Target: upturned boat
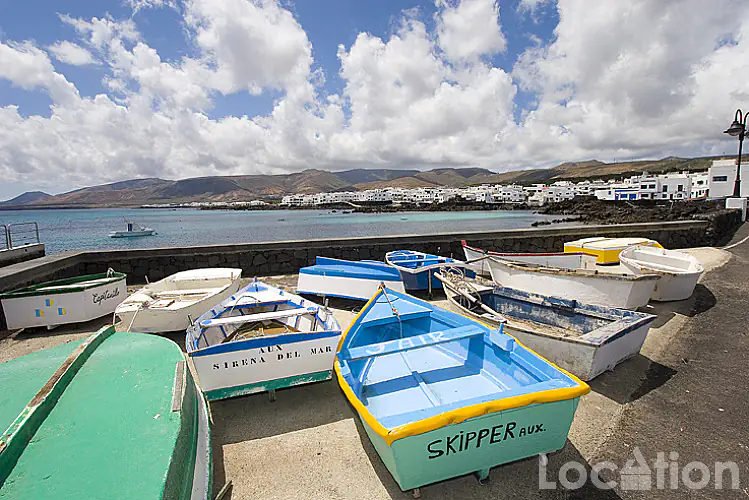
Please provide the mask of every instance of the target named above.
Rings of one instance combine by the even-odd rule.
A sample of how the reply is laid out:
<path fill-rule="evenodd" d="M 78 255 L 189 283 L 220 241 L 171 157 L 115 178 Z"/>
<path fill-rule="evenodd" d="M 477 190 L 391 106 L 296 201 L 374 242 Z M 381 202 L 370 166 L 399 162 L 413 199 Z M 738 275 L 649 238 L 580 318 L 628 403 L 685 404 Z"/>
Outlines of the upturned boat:
<path fill-rule="evenodd" d="M 200 385 L 209 400 L 214 400 L 267 391 L 330 379 L 336 347 L 341 335 L 341 328 L 330 310 L 296 295 L 256 280 L 202 315 L 187 329 L 186 349 L 196 368 Z"/>
<path fill-rule="evenodd" d="M 564 446 L 580 397 L 590 391 L 587 385 L 529 350 L 505 333 L 408 295 L 381 287 L 365 306 L 343 336 L 335 365 L 339 383 L 347 398 L 356 410 L 366 432 L 382 460 L 401 489 L 407 490 L 468 473 L 476 473 L 481 480 L 487 478 L 491 467 L 559 449 Z"/>
<path fill-rule="evenodd" d="M 357 261 L 351 261 L 317 256 L 315 265 L 301 268 L 298 275 L 297 293 L 345 298 L 366 301 L 375 293 L 381 283 L 395 290 L 406 291 L 399 271 L 383 262 L 367 260 Z"/>
<path fill-rule="evenodd" d="M 605 371 L 612 370 L 619 363 L 639 353 L 652 323 L 657 316 L 623 309 L 585 304 L 576 301 L 529 293 L 495 285 L 481 280 L 467 278 L 455 272 L 442 272 L 436 275 L 442 280 L 447 298 L 458 311 L 496 328 L 504 324 L 504 331 L 560 367 L 588 382 Z"/>
<path fill-rule="evenodd" d="M 111 270 L 106 273 L 87 275 L 72 278 L 50 281 L 0 294 L 0 299 L 5 316 L 8 329 L 39 327 L 53 328 L 58 325 L 89 321 L 104 316 L 112 314 L 117 306 L 127 294 L 126 275 Z"/>
<path fill-rule="evenodd" d="M 0 438 L 0 498 L 57 499 L 83 498 L 177 500 L 205 500 L 211 498 L 212 473 L 210 431 L 207 403 L 195 385 L 180 348 L 167 339 L 151 335 L 118 333 L 110 326 L 83 341 L 76 341 L 34 353 L 0 364 L 0 426 L 7 431 Z"/>
<path fill-rule="evenodd" d="M 619 263 L 619 254 L 625 249 L 636 245 L 663 248 L 657 241 L 648 238 L 632 237 L 615 238 L 607 237 L 590 237 L 564 243 L 564 253 L 585 253 L 596 256 L 596 263 L 600 265 L 615 265 Z"/>
<path fill-rule="evenodd" d="M 442 282 L 434 277 L 434 273 L 439 270 L 446 267 L 454 268 L 465 267 L 465 263 L 461 261 L 454 259 L 416 251 L 406 250 L 391 251 L 387 253 L 385 261 L 399 271 L 404 284 L 405 290 L 429 290 L 442 288 Z M 476 274 L 469 269 L 468 274 L 472 276 Z"/>
<path fill-rule="evenodd" d="M 161 280 L 147 285 L 125 299 L 114 311 L 119 320 L 115 327 L 121 331 L 135 331 L 151 333 L 186 330 L 193 320 L 208 310 L 214 305 L 236 292 L 240 286 L 241 269 L 223 268 L 206 268 L 179 272 Z"/>
<path fill-rule="evenodd" d="M 655 272 L 659 277 L 650 299 L 658 301 L 674 301 L 688 299 L 692 294 L 699 278 L 704 271 L 704 267 L 695 257 L 683 252 L 645 246 L 636 246 L 625 249 L 620 255 L 621 265 L 635 274 L 650 274 Z"/>
<path fill-rule="evenodd" d="M 556 297 L 578 301 L 583 303 L 630 309 L 636 309 L 647 304 L 659 278 L 657 274 L 634 274 L 625 270 L 619 272 L 602 270 L 596 266 L 596 256 L 580 253 L 510 253 L 488 252 L 469 246 L 466 254 L 480 252 L 494 282 L 502 286 L 540 295 L 552 294 Z"/>

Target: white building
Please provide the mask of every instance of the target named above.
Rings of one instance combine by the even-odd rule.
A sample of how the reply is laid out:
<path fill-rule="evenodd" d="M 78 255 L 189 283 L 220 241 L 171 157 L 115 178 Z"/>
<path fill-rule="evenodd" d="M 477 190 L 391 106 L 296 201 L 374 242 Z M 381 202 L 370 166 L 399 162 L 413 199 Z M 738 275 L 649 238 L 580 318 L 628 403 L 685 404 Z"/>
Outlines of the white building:
<path fill-rule="evenodd" d="M 667 174 L 659 177 L 660 185 L 659 199 L 677 200 L 690 198 L 691 190 L 691 177 L 687 174 L 682 173 L 678 174 Z"/>
<path fill-rule="evenodd" d="M 700 173 L 690 174 L 691 180 L 691 186 L 690 199 L 703 199 L 708 197 L 709 189 L 708 181 L 709 179 L 709 174 L 704 172 Z"/>
<path fill-rule="evenodd" d="M 710 198 L 723 198 L 733 196 L 734 187 L 737 169 L 736 160 L 714 160 L 708 171 L 708 194 Z M 749 197 L 749 165 L 742 164 L 740 175 L 740 197 Z"/>

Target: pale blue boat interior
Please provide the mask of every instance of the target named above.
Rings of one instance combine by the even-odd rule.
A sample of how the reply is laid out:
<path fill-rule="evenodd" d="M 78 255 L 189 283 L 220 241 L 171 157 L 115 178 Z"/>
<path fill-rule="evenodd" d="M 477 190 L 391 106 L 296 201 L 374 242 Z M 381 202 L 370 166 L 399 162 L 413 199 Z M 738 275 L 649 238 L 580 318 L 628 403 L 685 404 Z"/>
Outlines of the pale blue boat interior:
<path fill-rule="evenodd" d="M 389 263 L 395 266 L 416 270 L 429 266 L 442 265 L 461 262 L 451 258 L 420 252 L 408 250 L 397 250 L 387 254 Z M 427 290 L 429 287 L 429 280 L 431 277 L 431 289 L 442 289 L 442 282 L 434 276 L 435 269 L 429 271 L 413 273 L 405 271 L 400 273 L 406 290 Z M 472 278 L 476 273 L 466 268 L 465 275 Z"/>
<path fill-rule="evenodd" d="M 447 311 L 415 298 L 388 289 L 385 294 L 378 295 L 351 326 L 337 357 L 342 375 L 360 401 L 384 427 L 390 429 L 464 407 L 515 396 L 562 388 L 577 387 L 579 383 L 515 341 L 512 337 L 458 314 Z"/>
<path fill-rule="evenodd" d="M 400 273 L 392 267 L 382 262 L 369 260 L 355 261 L 351 261 L 317 256 L 315 265 L 301 268 L 299 272 L 303 274 L 308 274 L 324 276 L 332 276 L 372 280 L 383 282 L 394 281 L 401 281 Z"/>

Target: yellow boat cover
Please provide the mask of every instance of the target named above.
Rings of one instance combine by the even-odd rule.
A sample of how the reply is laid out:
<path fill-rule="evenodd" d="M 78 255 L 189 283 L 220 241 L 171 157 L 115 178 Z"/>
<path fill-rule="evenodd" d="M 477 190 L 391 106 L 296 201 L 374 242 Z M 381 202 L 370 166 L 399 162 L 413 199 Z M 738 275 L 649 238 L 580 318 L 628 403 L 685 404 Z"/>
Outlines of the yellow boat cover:
<path fill-rule="evenodd" d="M 621 251 L 631 246 L 637 245 L 663 248 L 657 241 L 646 238 L 634 237 L 624 238 L 591 237 L 564 243 L 564 253 L 576 253 L 581 252 L 592 255 L 597 257 L 596 264 L 615 264 L 619 263 L 619 255 Z"/>

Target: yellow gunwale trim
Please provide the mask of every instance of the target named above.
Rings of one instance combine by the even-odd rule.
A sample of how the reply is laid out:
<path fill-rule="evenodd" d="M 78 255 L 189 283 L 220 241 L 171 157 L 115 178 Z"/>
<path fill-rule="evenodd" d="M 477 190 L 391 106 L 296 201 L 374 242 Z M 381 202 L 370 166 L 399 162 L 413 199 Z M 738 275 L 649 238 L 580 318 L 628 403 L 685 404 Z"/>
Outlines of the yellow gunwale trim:
<path fill-rule="evenodd" d="M 575 387 L 553 389 L 501 399 L 455 409 L 447 412 L 390 429 L 383 426 L 361 402 L 341 373 L 338 359 L 334 364 L 334 369 L 339 385 L 347 398 L 363 420 L 390 446 L 397 440 L 412 436 L 421 434 L 473 418 L 489 414 L 536 404 L 555 402 L 577 398 L 590 392 L 590 387 L 574 375 L 559 367 L 544 358 L 518 341 L 521 346 L 536 356 L 547 362 L 579 384 Z M 357 315 L 342 335 L 338 347 L 339 352 L 351 328 L 370 305 L 382 292 L 381 288 L 369 300 Z"/>

